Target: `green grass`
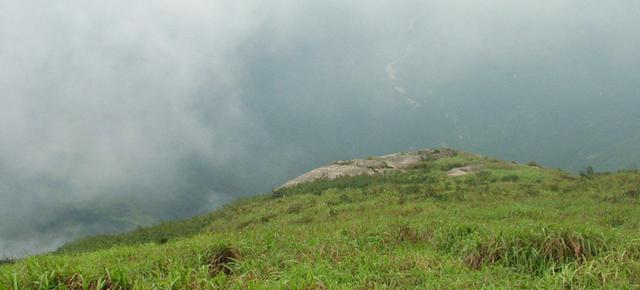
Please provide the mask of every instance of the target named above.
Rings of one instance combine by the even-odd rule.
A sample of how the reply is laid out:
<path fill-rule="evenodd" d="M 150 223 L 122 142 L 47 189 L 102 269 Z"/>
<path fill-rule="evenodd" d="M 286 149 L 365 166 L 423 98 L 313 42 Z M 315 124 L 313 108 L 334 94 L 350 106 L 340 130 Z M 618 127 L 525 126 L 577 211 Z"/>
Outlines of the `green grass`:
<path fill-rule="evenodd" d="M 93 251 L 110 248 L 116 246 L 121 246 L 134 245 L 144 243 L 154 243 L 163 244 L 177 238 L 182 238 L 197 235 L 205 230 L 215 215 L 213 214 L 208 214 L 183 220 L 166 222 L 150 227 L 142 227 L 127 233 L 116 235 L 100 235 L 86 238 L 71 242 L 64 245 L 56 251 L 57 253 L 81 252 Z"/>
<path fill-rule="evenodd" d="M 600 288 L 619 289 L 640 288 L 640 173 L 630 171 L 581 177 L 555 170 L 503 162 L 461 152 L 455 157 L 427 162 L 407 171 L 380 176 L 345 177 L 332 181 L 318 181 L 273 193 L 237 201 L 207 215 L 187 220 L 168 223 L 115 236 L 92 237 L 67 244 L 57 253 L 27 258 L 0 266 L 0 289 L 195 289 L 232 288 L 283 289 L 333 289 L 498 288 L 502 289 L 523 288 Z M 456 178 L 448 177 L 445 172 L 455 166 L 482 164 L 483 171 Z"/>

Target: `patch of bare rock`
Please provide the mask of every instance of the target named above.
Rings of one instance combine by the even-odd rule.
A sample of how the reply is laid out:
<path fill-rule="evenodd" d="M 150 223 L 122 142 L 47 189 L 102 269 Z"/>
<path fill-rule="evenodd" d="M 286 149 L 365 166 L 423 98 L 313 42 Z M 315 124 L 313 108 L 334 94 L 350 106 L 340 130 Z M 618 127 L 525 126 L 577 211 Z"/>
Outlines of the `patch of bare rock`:
<path fill-rule="evenodd" d="M 332 164 L 315 169 L 305 174 L 291 180 L 274 190 L 292 187 L 299 184 L 310 182 L 321 179 L 331 180 L 340 177 L 347 176 L 375 175 L 391 171 L 402 170 L 413 167 L 424 161 L 431 161 L 454 156 L 456 151 L 449 149 L 428 149 L 404 153 L 397 153 L 376 157 L 371 157 L 364 159 L 360 159 L 336 161 Z"/>
<path fill-rule="evenodd" d="M 480 165 L 469 165 L 467 166 L 466 166 L 454 168 L 448 171 L 447 175 L 451 177 L 455 177 L 462 176 L 478 171 L 482 169 Z"/>

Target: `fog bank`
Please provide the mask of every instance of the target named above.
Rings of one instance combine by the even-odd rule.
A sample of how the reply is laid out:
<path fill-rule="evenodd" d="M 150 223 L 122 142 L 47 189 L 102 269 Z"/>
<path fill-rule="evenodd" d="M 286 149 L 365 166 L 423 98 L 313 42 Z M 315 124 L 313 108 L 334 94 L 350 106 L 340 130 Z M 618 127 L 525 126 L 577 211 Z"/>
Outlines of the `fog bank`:
<path fill-rule="evenodd" d="M 601 170 L 637 167 L 640 161 L 640 53 L 640 2 L 560 1 L 326 1 L 309 3 L 289 0 L 265 1 L 76 1 L 55 2 L 4 0 L 0 7 L 0 255 L 21 255 L 54 249 L 65 241 L 87 235 L 127 230 L 136 226 L 203 213 L 237 197 L 266 192 L 286 180 L 329 161 L 429 147 L 453 147 L 510 160 L 537 160 L 545 165 L 575 170 L 590 164 Z"/>

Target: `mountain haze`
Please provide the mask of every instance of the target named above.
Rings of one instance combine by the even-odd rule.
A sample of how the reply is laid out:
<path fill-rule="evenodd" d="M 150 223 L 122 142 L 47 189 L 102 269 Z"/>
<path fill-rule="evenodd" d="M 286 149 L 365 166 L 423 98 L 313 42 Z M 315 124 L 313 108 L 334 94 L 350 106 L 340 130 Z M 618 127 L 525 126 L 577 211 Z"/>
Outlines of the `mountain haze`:
<path fill-rule="evenodd" d="M 637 168 L 640 163 L 640 53 L 640 2 L 563 0 L 521 1 L 492 0 L 484 1 L 361 0 L 345 1 L 228 1 L 224 0 L 150 1 L 63 1 L 5 0 L 0 3 L 0 222 L 0 256 L 20 256 L 52 250 L 75 238 L 133 230 L 138 227 L 207 213 L 237 198 L 267 192 L 299 174 L 333 161 L 423 148 L 449 147 L 522 163 L 530 160 L 576 173 L 590 164 L 600 171 Z"/>
<path fill-rule="evenodd" d="M 122 234 L 95 236 L 67 243 L 55 253 L 0 263 L 0 285 L 11 289 L 41 287 L 48 289 L 281 289 L 339 289 L 372 288 L 410 289 L 421 288 L 472 289 L 482 288 L 605 289 L 637 288 L 640 284 L 639 201 L 640 172 L 636 171 L 601 173 L 587 170 L 578 175 L 539 166 L 533 162 L 518 164 L 449 149 L 436 149 L 335 162 L 321 168 L 353 173 L 354 166 L 365 165 L 375 169 L 381 162 L 407 165 L 400 168 L 386 167 L 384 172 L 338 177 L 331 175 L 279 188 L 271 193 L 235 201 L 211 213 L 194 218 L 168 222 Z"/>

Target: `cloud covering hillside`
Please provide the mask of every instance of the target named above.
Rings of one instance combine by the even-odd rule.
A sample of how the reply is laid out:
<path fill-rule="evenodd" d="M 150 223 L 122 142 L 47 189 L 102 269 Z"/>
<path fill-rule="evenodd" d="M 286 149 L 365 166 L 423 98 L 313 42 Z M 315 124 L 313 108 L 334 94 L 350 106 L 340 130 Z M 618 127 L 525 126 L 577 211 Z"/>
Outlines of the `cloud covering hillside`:
<path fill-rule="evenodd" d="M 555 0 L 528 2 L 500 1 L 324 1 L 318 2 L 280 1 L 67 1 L 63 3 L 8 0 L 0 4 L 0 254 L 18 255 L 52 249 L 63 242 L 83 235 L 124 230 L 140 225 L 202 213 L 233 198 L 267 191 L 288 179 L 328 161 L 416 148 L 447 146 L 520 161 L 535 159 L 547 165 L 575 170 L 591 163 L 601 170 L 634 167 L 640 163 L 637 145 L 640 140 L 640 54 L 640 3 Z"/>

